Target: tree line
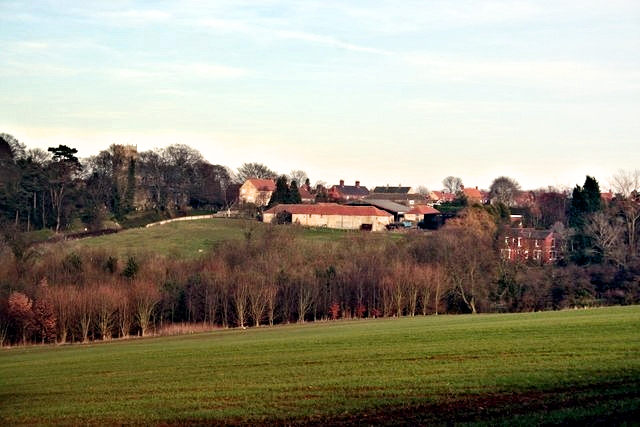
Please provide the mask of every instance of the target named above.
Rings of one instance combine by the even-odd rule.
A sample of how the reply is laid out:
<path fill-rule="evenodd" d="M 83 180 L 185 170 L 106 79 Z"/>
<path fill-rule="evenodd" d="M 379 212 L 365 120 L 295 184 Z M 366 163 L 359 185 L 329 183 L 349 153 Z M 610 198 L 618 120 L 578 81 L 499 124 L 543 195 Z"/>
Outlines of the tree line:
<path fill-rule="evenodd" d="M 227 167 L 211 164 L 196 150 L 184 144 L 177 144 L 138 153 L 135 147 L 114 144 L 94 156 L 84 159 L 76 158 L 77 149 L 65 146 L 51 147 L 46 151 L 41 149 L 30 149 L 10 135 L 0 133 L 0 224 L 3 230 L 11 229 L 21 232 L 43 229 L 52 229 L 58 232 L 72 227 L 75 221 L 90 229 L 99 229 L 105 220 L 113 219 L 120 220 L 135 210 L 154 211 L 170 216 L 182 209 L 218 209 L 230 203 L 228 190 L 236 182 L 233 172 Z"/>
<path fill-rule="evenodd" d="M 547 310 L 640 302 L 640 263 L 636 257 L 623 265 L 603 260 L 582 265 L 569 261 L 545 265 L 528 262 L 508 262 L 500 256 L 500 228 L 506 226 L 497 209 L 485 206 L 471 206 L 432 234 L 412 233 L 397 240 L 384 234 L 349 232 L 334 242 L 314 241 L 297 226 L 248 225 L 243 240 L 222 242 L 197 260 L 164 258 L 152 253 L 122 258 L 104 249 L 84 250 L 80 253 L 41 248 L 39 254 L 18 261 L 7 246 L 2 248 L 0 315 L 0 336 L 4 343 L 49 342 L 82 342 L 148 334 L 176 324 L 205 324 L 214 327 L 250 327 L 288 323 L 352 318 L 407 316 L 449 313 L 506 312 Z M 565 244 L 564 260 L 570 260 L 573 249 Z"/>

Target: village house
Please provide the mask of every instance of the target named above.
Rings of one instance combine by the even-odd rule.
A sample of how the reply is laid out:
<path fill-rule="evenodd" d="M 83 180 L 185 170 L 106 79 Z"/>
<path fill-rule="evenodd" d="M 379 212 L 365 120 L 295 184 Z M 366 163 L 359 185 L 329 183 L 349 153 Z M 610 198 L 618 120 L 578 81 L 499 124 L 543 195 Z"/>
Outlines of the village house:
<path fill-rule="evenodd" d="M 444 203 L 449 203 L 453 202 L 456 198 L 456 194 L 440 191 L 430 191 L 427 197 L 429 205 L 438 205 Z"/>
<path fill-rule="evenodd" d="M 312 227 L 323 227 L 350 230 L 365 230 L 380 231 L 385 230 L 387 225 L 393 223 L 394 215 L 372 206 L 357 206 L 341 205 L 334 203 L 320 203 L 316 204 L 282 204 L 272 207 L 263 213 L 263 222 L 268 223 L 276 222 L 281 218 L 286 218 L 286 222 Z"/>
<path fill-rule="evenodd" d="M 315 196 L 312 194 L 310 186 L 306 185 L 303 185 L 299 187 L 299 192 L 301 200 L 302 203 L 307 204 L 314 203 L 315 201 Z"/>
<path fill-rule="evenodd" d="M 248 180 L 240 187 L 239 194 L 239 200 L 240 204 L 254 204 L 258 206 L 266 206 L 269 202 L 272 194 L 276 189 L 275 181 L 270 179 L 261 179 L 253 178 Z"/>
<path fill-rule="evenodd" d="M 370 194 L 369 190 L 364 186 L 360 186 L 360 181 L 356 181 L 354 186 L 345 185 L 344 180 L 340 180 L 339 185 L 334 185 L 328 189 L 328 196 L 330 200 L 337 201 L 344 201 L 357 200 L 362 199 Z"/>
<path fill-rule="evenodd" d="M 503 258 L 511 261 L 525 261 L 530 260 L 542 263 L 549 263 L 555 261 L 557 255 L 556 250 L 556 240 L 554 234 L 551 230 L 538 230 L 530 228 L 509 228 L 504 237 L 504 246 L 501 250 L 501 254 Z"/>
<path fill-rule="evenodd" d="M 473 188 L 469 188 L 463 187 L 462 190 L 463 193 L 466 197 L 469 203 L 474 203 L 487 204 L 489 200 L 488 199 L 488 193 L 484 191 L 478 189 L 478 187 Z"/>
<path fill-rule="evenodd" d="M 374 188 L 374 190 L 364 199 L 386 200 L 407 206 L 412 206 L 426 203 L 426 197 L 415 192 L 412 187 L 401 187 L 403 186 L 394 187 L 386 185 L 388 186 L 379 186 Z"/>

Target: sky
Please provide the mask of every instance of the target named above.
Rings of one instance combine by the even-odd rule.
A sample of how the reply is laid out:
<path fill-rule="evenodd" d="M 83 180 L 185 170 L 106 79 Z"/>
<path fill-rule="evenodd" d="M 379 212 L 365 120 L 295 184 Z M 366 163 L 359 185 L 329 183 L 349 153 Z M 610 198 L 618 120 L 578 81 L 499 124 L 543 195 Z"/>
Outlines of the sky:
<path fill-rule="evenodd" d="M 596 177 L 603 188 L 615 173 L 640 169 L 640 1 L 579 1 L 457 0 L 277 1 L 273 0 L 91 1 L 0 0 L 0 132 L 11 134 L 31 148 L 45 148 L 62 144 L 78 148 L 80 157 L 93 156 L 113 143 L 137 145 L 139 152 L 182 142 L 200 151 L 209 162 L 236 169 L 246 162 L 259 162 L 280 173 L 303 169 L 313 183 L 321 180 L 330 185 L 344 179 L 346 184 L 424 186 L 437 191 L 447 175 L 459 176 L 467 187 L 488 188 L 497 176 L 513 177 L 525 190 L 551 186 L 570 188 L 583 183 L 587 174 Z"/>

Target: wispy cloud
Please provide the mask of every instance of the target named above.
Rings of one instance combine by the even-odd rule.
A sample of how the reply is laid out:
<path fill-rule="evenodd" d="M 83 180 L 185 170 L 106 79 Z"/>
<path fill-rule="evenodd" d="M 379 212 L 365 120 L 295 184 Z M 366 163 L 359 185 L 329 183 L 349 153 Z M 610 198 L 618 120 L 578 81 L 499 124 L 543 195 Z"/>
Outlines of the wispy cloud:
<path fill-rule="evenodd" d="M 106 20 L 113 24 L 120 25 L 139 25 L 159 23 L 169 20 L 172 16 L 169 12 L 158 10 L 131 9 L 124 11 L 106 11 L 98 12 L 93 14 L 95 17 Z"/>
<path fill-rule="evenodd" d="M 166 65 L 166 69 L 176 75 L 182 75 L 195 76 L 207 78 L 235 78 L 244 77 L 252 73 L 248 69 L 221 65 L 204 63 L 187 63 L 185 64 Z"/>
<path fill-rule="evenodd" d="M 374 47 L 357 44 L 348 42 L 332 35 L 317 34 L 288 28 L 284 28 L 284 24 L 281 22 L 274 26 L 274 19 L 269 19 L 247 20 L 231 19 L 209 18 L 200 18 L 193 21 L 194 25 L 204 28 L 229 33 L 237 33 L 246 35 L 258 40 L 272 40 L 276 39 L 285 40 L 295 40 L 314 44 L 357 52 L 384 55 L 389 55 L 391 52 Z"/>
<path fill-rule="evenodd" d="M 334 47 L 351 51 L 385 55 L 393 54 L 391 52 L 381 49 L 365 46 L 355 44 L 342 41 L 332 36 L 327 36 L 308 33 L 299 31 L 287 30 L 279 30 L 274 32 L 277 37 L 287 39 L 294 39 L 316 44 Z"/>
<path fill-rule="evenodd" d="M 246 69 L 215 64 L 203 63 L 185 63 L 183 64 L 146 64 L 145 66 L 126 68 L 115 68 L 108 70 L 108 74 L 119 79 L 135 79 L 139 80 L 158 79 L 185 79 L 194 78 L 217 79 L 239 78 L 247 76 L 251 74 L 250 70 Z"/>
<path fill-rule="evenodd" d="M 44 50 L 48 48 L 49 46 L 50 45 L 46 42 L 34 41 L 22 41 L 15 43 L 15 48 L 19 50 L 38 51 Z"/>
<path fill-rule="evenodd" d="M 433 55 L 419 53 L 404 56 L 405 61 L 420 68 L 423 79 L 434 79 L 455 82 L 493 82 L 505 84 L 516 83 L 522 83 L 555 87 L 560 86 L 567 88 L 580 88 L 586 90 L 594 90 L 598 88 L 605 88 L 610 90 L 629 89 L 637 89 L 640 84 L 640 70 L 606 66 L 578 61 L 526 60 L 495 60 L 463 58 Z"/>
<path fill-rule="evenodd" d="M 64 77 L 72 77 L 89 71 L 85 68 L 74 67 L 62 65 L 51 64 L 43 62 L 32 62 L 16 61 L 10 60 L 2 67 L 0 67 L 0 76 L 8 77 L 9 76 L 41 76 Z"/>
<path fill-rule="evenodd" d="M 197 18 L 194 23 L 196 26 L 228 32 L 247 33 L 252 31 L 251 27 L 246 22 L 238 20 L 223 19 L 213 18 Z"/>

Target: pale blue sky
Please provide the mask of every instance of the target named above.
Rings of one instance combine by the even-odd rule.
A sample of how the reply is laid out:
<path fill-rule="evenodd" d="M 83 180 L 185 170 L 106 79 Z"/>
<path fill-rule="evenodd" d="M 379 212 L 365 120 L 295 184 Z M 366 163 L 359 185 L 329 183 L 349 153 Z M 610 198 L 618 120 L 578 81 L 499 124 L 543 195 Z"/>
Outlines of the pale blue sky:
<path fill-rule="evenodd" d="M 582 184 L 586 174 L 594 175 L 603 185 L 619 170 L 640 169 L 640 1 L 628 1 L 241 1 L 0 1 L 0 132 L 10 133 L 32 148 L 66 144 L 78 148 L 82 157 L 96 154 L 113 143 L 137 144 L 140 151 L 181 142 L 198 149 L 211 162 L 236 168 L 244 162 L 260 162 L 281 173 L 303 168 L 314 182 L 361 181 L 363 185 L 425 185 L 438 190 L 445 175 L 460 176 L 466 186 L 485 188 L 499 175 L 509 175 L 526 188 Z"/>

